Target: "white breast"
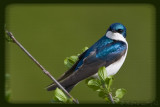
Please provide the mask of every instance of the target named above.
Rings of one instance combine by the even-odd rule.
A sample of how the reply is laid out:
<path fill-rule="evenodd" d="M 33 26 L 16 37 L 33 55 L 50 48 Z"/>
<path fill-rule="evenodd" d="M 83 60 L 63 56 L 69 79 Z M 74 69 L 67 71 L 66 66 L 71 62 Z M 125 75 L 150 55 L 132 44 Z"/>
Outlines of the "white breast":
<path fill-rule="evenodd" d="M 127 54 L 128 48 L 128 44 L 126 40 L 121 34 L 117 33 L 113 33 L 110 31 L 106 33 L 106 36 L 111 39 L 116 40 L 122 41 L 126 43 L 127 47 L 125 55 L 124 55 L 117 61 L 113 63 L 107 67 L 106 68 L 107 72 L 107 76 L 113 75 L 117 73 L 121 67 L 125 60 Z"/>
<path fill-rule="evenodd" d="M 124 55 L 117 61 L 113 63 L 107 67 L 106 66 L 107 76 L 108 76 L 116 74 L 119 70 L 123 64 L 125 60 L 127 53 L 127 49 L 125 54 L 126 55 Z"/>
<path fill-rule="evenodd" d="M 125 60 L 127 53 L 127 49 L 125 55 L 122 56 L 121 59 L 120 59 L 117 61 L 113 63 L 107 67 L 106 66 L 107 76 L 114 75 L 117 73 L 123 64 Z M 97 78 L 98 77 L 98 73 L 96 73 L 96 74 L 91 77 Z"/>

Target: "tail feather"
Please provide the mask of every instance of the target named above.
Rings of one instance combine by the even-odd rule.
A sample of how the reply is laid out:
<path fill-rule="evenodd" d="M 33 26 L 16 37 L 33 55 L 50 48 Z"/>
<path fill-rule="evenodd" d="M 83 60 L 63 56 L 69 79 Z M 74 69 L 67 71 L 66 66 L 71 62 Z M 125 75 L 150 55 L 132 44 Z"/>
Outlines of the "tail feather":
<path fill-rule="evenodd" d="M 52 84 L 46 87 L 47 90 L 50 91 L 55 90 L 57 87 L 57 85 L 52 83 Z"/>
<path fill-rule="evenodd" d="M 48 89 L 46 90 L 50 91 L 55 90 L 58 86 L 56 84 L 52 84 L 46 88 Z M 68 86 L 66 86 L 64 87 L 66 91 L 70 92 L 76 84 Z"/>
<path fill-rule="evenodd" d="M 75 85 L 72 85 L 70 86 L 64 88 L 69 92 L 73 89 Z"/>

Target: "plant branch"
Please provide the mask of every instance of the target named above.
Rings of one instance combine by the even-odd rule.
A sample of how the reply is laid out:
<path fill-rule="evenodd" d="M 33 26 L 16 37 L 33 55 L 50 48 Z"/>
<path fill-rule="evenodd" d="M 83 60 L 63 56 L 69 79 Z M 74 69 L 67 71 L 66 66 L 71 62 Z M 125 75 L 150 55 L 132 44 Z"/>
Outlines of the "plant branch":
<path fill-rule="evenodd" d="M 108 97 L 112 104 L 116 104 L 115 103 L 113 99 L 112 94 L 103 84 L 103 88 L 106 89 L 108 96 Z"/>
<path fill-rule="evenodd" d="M 112 104 L 116 104 L 115 103 L 112 96 L 111 92 L 109 92 L 108 95 L 108 97 L 112 103 Z"/>
<path fill-rule="evenodd" d="M 54 81 L 57 86 L 61 89 L 62 89 L 62 90 L 69 98 L 73 99 L 73 102 L 77 104 L 79 103 L 77 99 L 76 101 L 64 88 L 50 73 L 34 58 L 22 45 L 18 42 L 11 32 L 6 31 L 7 34 L 13 41 L 15 43 L 30 57 L 36 64 L 49 78 Z"/>

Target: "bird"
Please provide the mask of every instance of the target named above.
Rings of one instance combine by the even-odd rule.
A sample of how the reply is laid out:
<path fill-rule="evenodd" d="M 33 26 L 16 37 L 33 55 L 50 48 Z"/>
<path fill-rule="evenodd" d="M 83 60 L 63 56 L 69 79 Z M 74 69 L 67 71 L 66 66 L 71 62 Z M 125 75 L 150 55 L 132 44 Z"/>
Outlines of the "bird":
<path fill-rule="evenodd" d="M 84 52 L 80 55 L 76 63 L 67 71 L 58 79 L 58 81 L 69 93 L 73 88 L 73 87 L 81 81 L 90 77 L 98 78 L 98 69 L 103 66 L 105 66 L 107 74 L 107 76 L 114 75 L 117 73 L 123 64 L 126 58 L 128 49 L 128 44 L 126 38 L 126 28 L 123 24 L 119 23 L 114 23 L 110 25 L 106 32 L 104 36 L 100 38 L 100 39 Z M 56 84 L 52 83 L 52 84 L 45 88 L 49 91 L 55 90 L 58 86 Z"/>

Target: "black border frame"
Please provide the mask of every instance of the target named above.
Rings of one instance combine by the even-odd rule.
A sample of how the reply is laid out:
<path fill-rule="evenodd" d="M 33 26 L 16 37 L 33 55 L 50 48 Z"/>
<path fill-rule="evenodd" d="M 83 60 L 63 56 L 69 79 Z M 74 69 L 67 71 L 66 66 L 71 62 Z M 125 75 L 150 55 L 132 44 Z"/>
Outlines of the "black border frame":
<path fill-rule="evenodd" d="M 51 0 L 53 1 L 49 0 L 1 0 L 0 3 L 0 105 L 7 106 L 25 106 L 25 104 L 11 104 L 7 102 L 6 103 L 5 96 L 5 64 L 4 66 L 5 58 L 5 32 L 4 28 L 5 20 L 5 7 L 10 4 L 19 3 L 27 3 L 25 4 L 34 3 L 41 3 L 39 4 L 46 3 L 78 3 L 82 4 L 83 3 L 87 4 L 92 3 L 108 3 L 112 4 L 117 3 L 121 4 L 122 3 L 129 3 L 136 4 L 134 3 L 145 4 L 152 4 L 156 9 L 156 41 L 156 62 L 156 98 L 154 102 L 147 104 L 123 104 L 105 105 L 108 106 L 159 106 L 160 104 L 160 94 L 158 90 L 160 90 L 159 84 L 158 83 L 160 82 L 160 78 L 157 77 L 160 77 L 160 72 L 157 71 L 160 71 L 160 67 L 157 65 L 160 65 L 160 58 L 159 53 L 160 55 L 160 50 L 158 50 L 158 47 L 160 47 L 160 36 L 157 35 L 160 35 L 160 34 L 158 31 L 159 28 L 160 30 L 160 8 L 159 1 L 157 0 Z M 45 104 L 27 104 L 28 107 L 28 105 L 37 106 L 41 106 L 39 105 L 45 106 L 43 105 L 49 106 L 53 106 L 55 105 Z M 89 104 L 91 105 L 85 105 L 87 106 L 91 106 L 94 104 Z M 73 105 L 68 105 L 71 106 Z M 81 105 L 76 105 L 79 106 Z M 57 106 L 56 104 L 55 106 Z M 60 106 L 59 104 L 58 106 Z"/>

